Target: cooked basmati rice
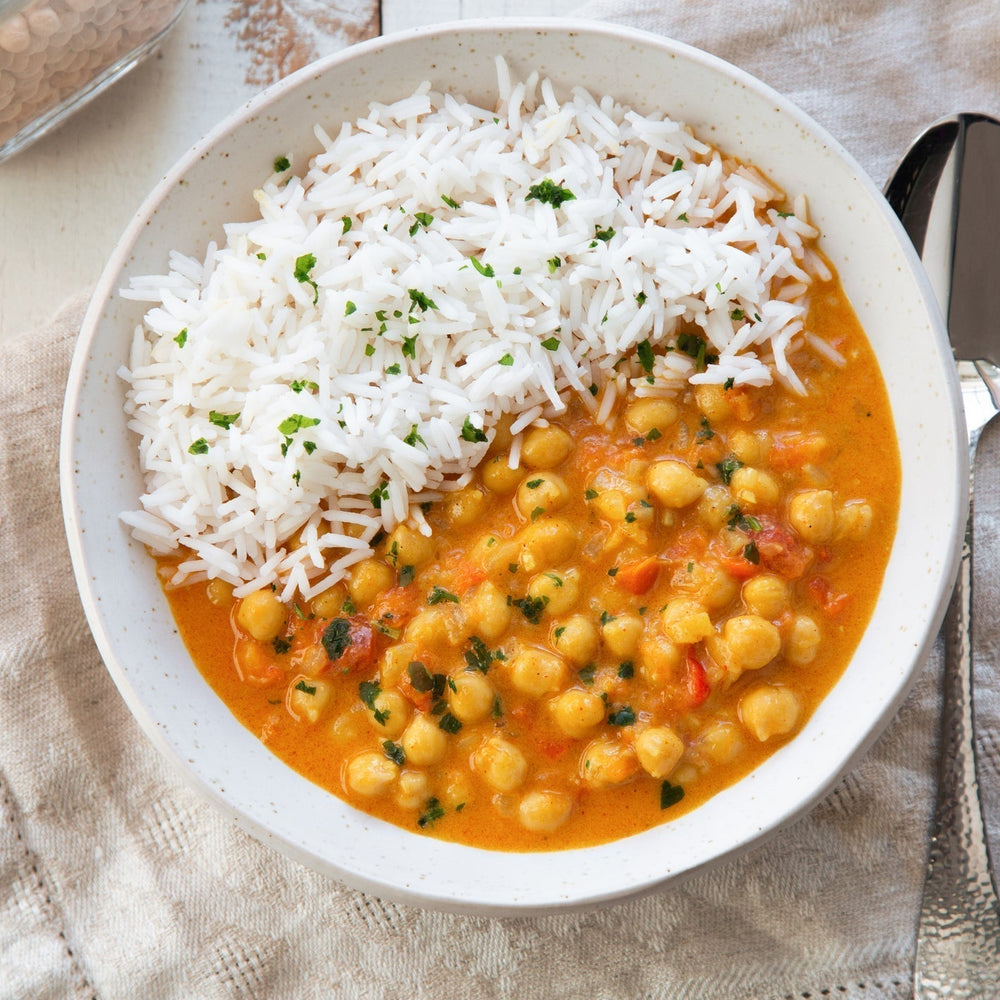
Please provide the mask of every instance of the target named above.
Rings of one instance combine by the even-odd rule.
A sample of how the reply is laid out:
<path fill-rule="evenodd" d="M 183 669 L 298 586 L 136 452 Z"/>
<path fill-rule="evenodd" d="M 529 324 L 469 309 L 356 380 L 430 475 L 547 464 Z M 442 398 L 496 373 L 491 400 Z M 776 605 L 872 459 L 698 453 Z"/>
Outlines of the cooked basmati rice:
<path fill-rule="evenodd" d="M 801 196 L 789 215 L 783 193 L 753 168 L 725 158 L 675 120 L 640 115 L 607 97 L 597 101 L 579 87 L 562 103 L 546 80 L 511 81 L 504 61 L 498 59 L 499 104 L 492 110 L 424 86 L 394 105 L 372 104 L 367 116 L 330 136 L 316 127 L 322 148 L 301 178 L 288 170 L 273 175 L 255 194 L 260 218 L 226 226 L 224 246 L 209 245 L 203 263 L 173 251 L 168 274 L 133 278 L 123 297 L 154 303 L 135 332 L 128 367 L 122 369 L 130 428 L 138 434 L 145 487 L 140 509 L 121 515 L 135 537 L 159 555 L 182 553 L 172 583 L 221 577 L 243 594 L 276 583 L 284 599 L 321 592 L 367 555 L 372 538 L 410 515 L 425 528 L 420 504 L 467 483 L 502 414 L 514 414 L 513 433 L 565 408 L 566 393 L 577 392 L 602 422 L 630 383 L 639 395 L 675 395 L 687 382 L 763 386 L 777 379 L 796 392 L 805 391 L 789 359 L 804 346 L 836 364 L 838 355 L 806 330 L 807 296 L 815 275 L 828 278 Z M 696 329 L 705 342 L 707 366 L 677 347 L 678 333 Z M 638 348 L 645 341 L 656 350 L 651 371 Z"/>

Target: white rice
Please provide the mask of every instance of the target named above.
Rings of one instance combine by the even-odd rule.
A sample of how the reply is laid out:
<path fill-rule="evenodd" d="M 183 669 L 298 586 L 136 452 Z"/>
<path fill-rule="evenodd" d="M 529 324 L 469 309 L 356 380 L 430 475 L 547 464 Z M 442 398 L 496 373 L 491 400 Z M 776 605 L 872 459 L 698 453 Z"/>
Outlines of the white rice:
<path fill-rule="evenodd" d="M 640 395 L 670 395 L 689 382 L 761 386 L 777 380 L 802 393 L 791 359 L 804 345 L 831 362 L 839 356 L 805 328 L 808 292 L 815 275 L 828 278 L 800 195 L 793 215 L 784 214 L 785 196 L 755 170 L 724 158 L 677 121 L 639 115 L 606 97 L 598 102 L 579 87 L 561 104 L 547 80 L 513 81 L 499 59 L 500 104 L 487 110 L 424 86 L 394 105 L 372 104 L 367 117 L 330 135 L 316 127 L 323 148 L 302 176 L 277 172 L 255 194 L 261 217 L 225 226 L 225 245 L 209 245 L 203 263 L 174 251 L 168 274 L 133 278 L 123 297 L 153 303 L 136 329 L 125 379 L 129 425 L 138 435 L 146 489 L 139 509 L 121 515 L 137 539 L 158 554 L 184 553 L 173 583 L 221 577 L 244 593 L 275 582 L 285 599 L 323 591 L 368 553 L 370 539 L 413 513 L 426 529 L 417 505 L 467 481 L 502 414 L 514 413 L 514 433 L 565 408 L 567 392 L 578 392 L 603 422 L 629 381 Z M 675 347 L 681 329 L 696 327 L 717 359 L 699 373 L 694 359 Z M 575 196 L 557 206 L 529 194 L 532 186 L 550 182 Z M 644 340 L 657 350 L 651 374 L 641 366 L 636 349 Z"/>

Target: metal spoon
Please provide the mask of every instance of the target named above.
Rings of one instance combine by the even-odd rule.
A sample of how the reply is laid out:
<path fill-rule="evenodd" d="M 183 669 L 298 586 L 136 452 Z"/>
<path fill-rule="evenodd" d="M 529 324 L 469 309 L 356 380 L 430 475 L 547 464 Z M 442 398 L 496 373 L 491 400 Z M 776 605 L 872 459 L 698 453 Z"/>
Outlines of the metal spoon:
<path fill-rule="evenodd" d="M 978 114 L 958 114 L 935 123 L 911 147 L 888 182 L 885 193 L 920 254 L 947 320 L 960 378 L 970 451 L 970 496 L 976 448 L 983 427 L 1000 409 L 1000 127 L 1000 121 Z M 972 703 L 971 603 L 972 519 L 970 510 L 958 579 L 945 622 L 945 660 L 937 795 L 930 852 L 922 900 L 913 988 L 917 1000 L 932 998 L 994 998 L 1000 995 L 1000 904 L 992 875 L 978 788 L 975 757 Z"/>

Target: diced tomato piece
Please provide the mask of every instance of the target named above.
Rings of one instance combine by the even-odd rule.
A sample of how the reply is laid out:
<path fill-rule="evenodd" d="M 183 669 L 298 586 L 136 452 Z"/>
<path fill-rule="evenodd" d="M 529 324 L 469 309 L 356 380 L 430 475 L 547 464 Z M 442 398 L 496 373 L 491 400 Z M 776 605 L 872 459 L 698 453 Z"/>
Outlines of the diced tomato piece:
<path fill-rule="evenodd" d="M 814 601 L 831 617 L 838 615 L 850 602 L 850 595 L 846 593 L 834 593 L 828 580 L 821 576 L 815 576 L 808 582 L 807 587 Z"/>
<path fill-rule="evenodd" d="M 762 525 L 761 530 L 752 534 L 760 557 L 760 565 L 789 580 L 801 578 L 813 560 L 813 551 L 785 528 L 772 524 Z"/>
<path fill-rule="evenodd" d="M 691 709 L 701 705 L 708 697 L 711 692 L 706 670 L 703 664 L 689 651 L 686 657 L 686 676 L 685 681 Z"/>
<path fill-rule="evenodd" d="M 647 593 L 655 583 L 659 572 L 659 564 L 655 556 L 625 564 L 619 567 L 613 581 L 630 593 L 637 596 Z"/>
<path fill-rule="evenodd" d="M 398 691 L 420 711 L 425 712 L 429 711 L 432 701 L 432 691 L 419 692 L 413 686 L 407 671 L 403 670 L 397 683 Z"/>
<path fill-rule="evenodd" d="M 268 644 L 251 639 L 238 638 L 232 655 L 237 674 L 242 682 L 261 687 L 275 683 L 285 677 L 285 673 L 275 661 L 274 649 Z"/>
<path fill-rule="evenodd" d="M 557 760 L 565 754 L 571 745 L 571 741 L 567 740 L 544 740 L 539 742 L 539 749 L 544 756 L 552 761 Z"/>
<path fill-rule="evenodd" d="M 415 614 L 420 600 L 420 596 L 415 586 L 395 586 L 384 592 L 373 605 L 371 612 L 371 620 L 381 622 L 394 628 L 403 628 Z"/>
<path fill-rule="evenodd" d="M 348 618 L 324 619 L 318 618 L 302 623 L 296 634 L 296 644 L 302 640 L 309 645 L 320 645 L 329 628 L 336 622 L 347 622 L 339 627 L 340 640 L 332 649 L 336 656 L 330 660 L 331 648 L 325 647 L 329 661 L 325 669 L 340 672 L 349 672 L 373 667 L 378 656 L 377 639 L 368 617 L 355 615 Z"/>
<path fill-rule="evenodd" d="M 741 553 L 718 556 L 719 563 L 728 574 L 738 579 L 747 579 L 757 574 L 761 568 L 759 563 L 753 563 Z"/>

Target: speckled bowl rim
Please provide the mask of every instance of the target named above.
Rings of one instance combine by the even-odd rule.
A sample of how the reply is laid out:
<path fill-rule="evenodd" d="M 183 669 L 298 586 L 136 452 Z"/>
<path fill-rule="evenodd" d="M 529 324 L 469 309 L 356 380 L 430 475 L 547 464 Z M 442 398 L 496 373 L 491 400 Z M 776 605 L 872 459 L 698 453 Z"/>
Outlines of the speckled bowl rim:
<path fill-rule="evenodd" d="M 868 749 L 895 714 L 932 644 L 945 610 L 957 565 L 967 502 L 967 465 L 959 391 L 943 322 L 915 252 L 877 188 L 838 143 L 790 102 L 746 73 L 702 51 L 643 31 L 581 19 L 495 19 L 450 23 L 377 38 L 320 60 L 271 87 L 216 127 L 166 174 L 134 217 L 105 268 L 86 316 L 69 374 L 60 445 L 60 478 L 67 539 L 85 612 L 107 668 L 142 729 L 191 784 L 264 844 L 351 886 L 395 900 L 452 911 L 494 915 L 540 913 L 607 903 L 676 883 L 760 843 L 811 808 Z M 799 736 L 741 781 L 687 815 L 618 843 L 557 852 L 514 854 L 485 851 L 417 835 L 366 816 L 289 770 L 233 719 L 190 664 L 156 584 L 151 560 L 115 520 L 115 501 L 138 464 L 121 453 L 130 438 L 115 423 L 124 389 L 113 377 L 131 334 L 115 316 L 117 291 L 156 224 L 171 225 L 167 211 L 187 177 L 244 131 L 250 136 L 284 98 L 301 102 L 339 74 L 363 75 L 381 59 L 402 66 L 428 53 L 426 75 L 439 85 L 452 86 L 430 56 L 445 50 L 474 63 L 475 45 L 506 51 L 516 40 L 518 52 L 542 42 L 572 71 L 577 46 L 617 53 L 622 46 L 698 80 L 714 79 L 719 92 L 758 108 L 746 123 L 731 123 L 739 152 L 766 128 L 793 137 L 852 192 L 847 211 L 874 222 L 884 262 L 870 260 L 880 283 L 860 273 L 861 315 L 879 306 L 879 295 L 905 290 L 907 301 L 894 304 L 921 349 L 920 364 L 904 355 L 882 356 L 904 456 L 903 506 L 884 593 L 854 662 Z M 916 499 L 920 490 L 931 492 L 933 523 Z M 918 553 L 902 551 L 916 540 L 911 523 L 923 532 Z M 872 675 L 872 684 L 858 686 L 860 661 Z M 386 101 L 404 95 L 402 90 L 370 95 Z M 915 377 L 916 388 L 905 394 L 898 385 Z M 907 614 L 900 611 L 902 591 L 913 605 Z M 920 423 L 921 445 L 911 422 Z"/>

